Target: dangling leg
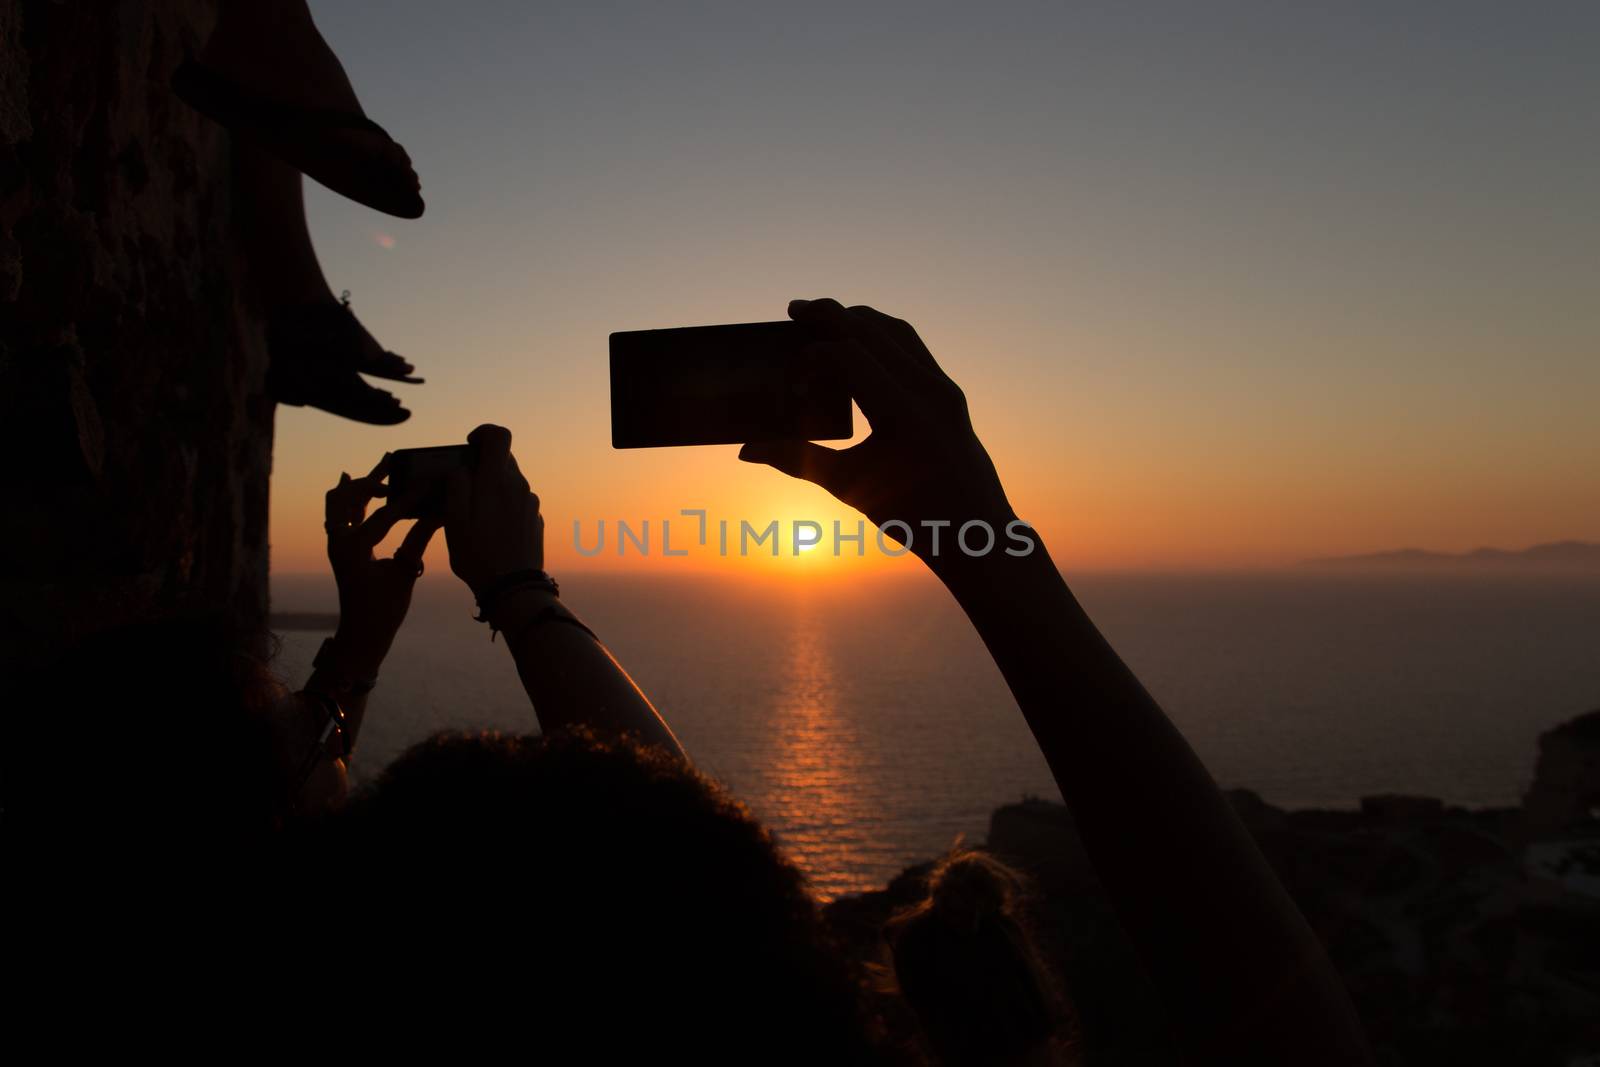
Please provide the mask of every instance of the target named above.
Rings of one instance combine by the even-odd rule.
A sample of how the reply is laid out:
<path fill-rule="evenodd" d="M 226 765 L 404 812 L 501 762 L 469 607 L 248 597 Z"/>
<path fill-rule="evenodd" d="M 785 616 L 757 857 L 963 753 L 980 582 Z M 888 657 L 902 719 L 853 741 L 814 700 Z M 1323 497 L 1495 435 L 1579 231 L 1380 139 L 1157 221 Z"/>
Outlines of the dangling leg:
<path fill-rule="evenodd" d="M 349 308 L 333 297 L 315 254 L 305 220 L 301 174 L 269 154 L 243 141 L 234 145 L 237 226 L 242 249 L 268 321 L 267 335 L 272 358 L 271 383 L 277 399 L 290 404 L 308 404 L 341 416 L 375 424 L 393 424 L 410 417 L 393 395 L 363 382 L 360 372 L 413 383 L 411 363 L 384 348 L 364 329 Z"/>
<path fill-rule="evenodd" d="M 191 105 L 340 194 L 387 213 L 413 219 L 424 212 L 419 180 L 404 149 L 366 116 L 342 65 L 319 33 L 304 0 L 223 0 L 217 24 L 197 62 L 184 65 L 174 76 L 174 88 Z"/>

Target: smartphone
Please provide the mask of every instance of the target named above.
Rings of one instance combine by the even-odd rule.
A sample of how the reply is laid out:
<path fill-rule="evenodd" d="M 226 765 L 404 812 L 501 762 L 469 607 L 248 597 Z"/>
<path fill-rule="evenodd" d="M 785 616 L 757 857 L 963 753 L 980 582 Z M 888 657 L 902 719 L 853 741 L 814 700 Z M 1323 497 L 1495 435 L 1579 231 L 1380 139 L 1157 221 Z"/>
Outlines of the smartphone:
<path fill-rule="evenodd" d="M 805 348 L 815 335 L 802 324 L 782 321 L 620 332 L 610 334 L 610 368 L 612 445 L 617 449 L 688 445 L 739 444 L 751 441 L 847 439 L 853 435 L 851 396 L 843 376 L 823 362 L 807 357 Z"/>
<path fill-rule="evenodd" d="M 471 466 L 475 450 L 470 444 L 394 450 L 389 458 L 387 503 L 401 509 L 400 518 L 436 518 L 442 516 L 445 508 L 448 477 L 456 470 Z"/>

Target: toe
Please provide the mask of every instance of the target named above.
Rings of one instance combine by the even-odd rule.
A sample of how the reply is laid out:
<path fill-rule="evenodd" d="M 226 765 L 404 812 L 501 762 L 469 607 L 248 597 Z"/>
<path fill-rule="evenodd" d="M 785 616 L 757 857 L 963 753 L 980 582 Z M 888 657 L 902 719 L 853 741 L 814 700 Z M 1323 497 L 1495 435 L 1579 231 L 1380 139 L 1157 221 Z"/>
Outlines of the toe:
<path fill-rule="evenodd" d="M 394 352 L 383 351 L 368 359 L 361 369 L 363 373 L 405 382 L 409 384 L 420 384 L 424 379 L 414 377 L 415 366 Z"/>

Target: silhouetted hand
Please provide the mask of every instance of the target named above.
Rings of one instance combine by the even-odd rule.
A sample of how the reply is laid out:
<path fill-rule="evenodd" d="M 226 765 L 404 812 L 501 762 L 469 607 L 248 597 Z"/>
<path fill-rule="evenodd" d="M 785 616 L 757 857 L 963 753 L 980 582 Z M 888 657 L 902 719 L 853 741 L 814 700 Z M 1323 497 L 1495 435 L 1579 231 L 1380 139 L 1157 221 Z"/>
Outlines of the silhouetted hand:
<path fill-rule="evenodd" d="M 445 525 L 451 568 L 475 593 L 496 578 L 515 572 L 543 567 L 543 521 L 539 511 L 539 499 L 531 490 L 510 451 L 511 433 L 503 427 L 485 424 L 472 431 L 467 440 L 477 448 L 474 468 L 456 471 L 449 481 Z"/>
<path fill-rule="evenodd" d="M 328 556 L 339 591 L 340 617 L 336 643 L 348 668 L 363 675 L 375 675 L 408 611 L 415 582 L 423 571 L 422 554 L 440 524 L 439 520 L 419 519 L 391 558 L 375 558 L 374 551 L 398 521 L 402 507 L 387 503 L 367 517 L 366 509 L 371 500 L 388 494 L 383 482 L 387 472 L 387 454 L 366 477 L 354 479 L 344 472 L 338 485 L 328 491 L 325 500 L 325 526 L 328 538 Z"/>
<path fill-rule="evenodd" d="M 954 539 L 964 521 L 983 520 L 1003 539 L 1006 525 L 1015 518 L 991 459 L 974 433 L 962 390 L 944 373 L 910 324 L 865 306 L 846 308 L 833 299 L 790 302 L 790 318 L 814 328 L 824 339 L 813 346 L 817 358 L 833 361 L 847 377 L 854 398 L 871 425 L 871 435 L 853 447 L 835 449 L 809 442 L 763 442 L 746 444 L 739 453 L 740 460 L 766 464 L 820 486 L 879 525 L 896 519 L 912 527 L 912 550 L 937 571 L 959 556 Z M 931 533 L 919 524 L 943 519 L 952 525 L 941 530 L 939 558 L 930 558 Z M 893 526 L 885 534 L 897 536 Z"/>

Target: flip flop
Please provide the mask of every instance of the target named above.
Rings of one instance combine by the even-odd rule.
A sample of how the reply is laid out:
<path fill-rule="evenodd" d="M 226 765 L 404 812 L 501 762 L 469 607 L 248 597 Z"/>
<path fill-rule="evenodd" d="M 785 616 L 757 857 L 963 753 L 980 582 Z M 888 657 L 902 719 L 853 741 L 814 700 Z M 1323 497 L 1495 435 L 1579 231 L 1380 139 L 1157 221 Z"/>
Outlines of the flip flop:
<path fill-rule="evenodd" d="M 349 130 L 376 133 L 399 149 L 387 131 L 363 114 L 331 109 L 310 108 L 267 100 L 247 91 L 192 60 L 185 60 L 172 75 L 172 89 L 181 99 L 201 113 L 241 135 L 249 137 L 331 190 L 381 212 L 408 219 L 422 216 L 425 206 L 410 166 L 376 158 L 363 158 L 347 144 L 318 143 L 316 134 Z"/>

